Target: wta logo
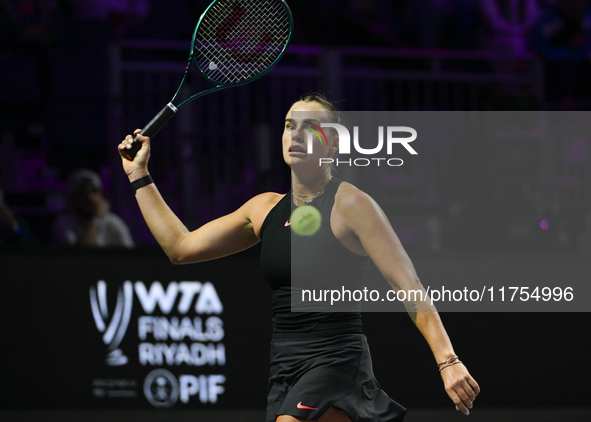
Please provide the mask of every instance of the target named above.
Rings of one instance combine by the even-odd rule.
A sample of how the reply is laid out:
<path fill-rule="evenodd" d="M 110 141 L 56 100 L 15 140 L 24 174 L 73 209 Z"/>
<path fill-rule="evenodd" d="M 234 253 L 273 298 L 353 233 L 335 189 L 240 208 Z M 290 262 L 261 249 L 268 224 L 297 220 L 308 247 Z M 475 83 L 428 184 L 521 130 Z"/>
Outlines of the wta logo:
<path fill-rule="evenodd" d="M 112 313 L 110 316 L 107 304 L 107 286 L 105 281 L 102 280 L 97 283 L 97 287 L 90 286 L 90 300 L 93 317 L 98 331 L 103 334 L 102 339 L 107 347 L 107 352 L 106 363 L 110 366 L 118 366 L 125 365 L 129 360 L 118 347 L 123 339 L 127 330 L 130 321 L 133 302 L 133 286 L 130 281 L 126 281 L 118 290 L 116 304 Z"/>

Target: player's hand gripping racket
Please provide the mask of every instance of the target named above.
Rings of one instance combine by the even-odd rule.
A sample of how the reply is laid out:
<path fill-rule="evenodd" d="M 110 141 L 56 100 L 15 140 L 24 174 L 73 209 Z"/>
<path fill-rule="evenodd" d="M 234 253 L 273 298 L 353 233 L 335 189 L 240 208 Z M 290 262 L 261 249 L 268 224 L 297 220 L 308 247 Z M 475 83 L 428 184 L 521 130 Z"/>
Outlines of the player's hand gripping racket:
<path fill-rule="evenodd" d="M 188 63 L 182 81 L 172 99 L 142 130 L 140 134 L 153 138 L 158 132 L 182 106 L 195 99 L 215 91 L 252 82 L 266 73 L 278 62 L 285 52 L 291 38 L 293 27 L 292 15 L 284 0 L 217 0 L 212 2 L 201 16 L 194 30 Z M 192 62 L 201 74 L 216 86 L 192 96 L 175 106 L 174 102 L 187 76 Z M 133 159 L 142 146 L 135 135 L 133 146 L 125 152 Z"/>

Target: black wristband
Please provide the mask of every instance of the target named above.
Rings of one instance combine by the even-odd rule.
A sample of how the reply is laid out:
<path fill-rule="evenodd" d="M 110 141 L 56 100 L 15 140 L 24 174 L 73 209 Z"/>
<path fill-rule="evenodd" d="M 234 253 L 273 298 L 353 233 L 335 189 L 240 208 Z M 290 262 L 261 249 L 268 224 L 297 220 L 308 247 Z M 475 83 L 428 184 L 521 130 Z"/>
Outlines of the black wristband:
<path fill-rule="evenodd" d="M 135 193 L 138 189 L 139 189 L 150 184 L 154 183 L 153 180 L 150 175 L 148 175 L 131 182 L 131 185 Z"/>

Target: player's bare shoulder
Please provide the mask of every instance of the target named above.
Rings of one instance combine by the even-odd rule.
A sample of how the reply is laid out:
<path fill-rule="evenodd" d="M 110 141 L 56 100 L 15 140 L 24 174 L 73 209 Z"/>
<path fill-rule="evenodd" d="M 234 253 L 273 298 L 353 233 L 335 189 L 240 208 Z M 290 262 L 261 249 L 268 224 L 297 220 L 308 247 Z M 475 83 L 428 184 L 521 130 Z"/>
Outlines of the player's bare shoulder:
<path fill-rule="evenodd" d="M 359 224 L 371 221 L 373 217 L 380 216 L 384 213 L 377 203 L 371 196 L 355 186 L 346 182 L 342 182 L 335 197 L 335 203 L 333 211 L 333 215 L 336 221 L 339 221 L 350 230 L 355 231 Z"/>
<path fill-rule="evenodd" d="M 255 235 L 260 238 L 260 230 L 266 218 L 269 213 L 285 195 L 272 192 L 265 192 L 254 197 L 244 205 L 248 207 L 248 211 Z"/>
<path fill-rule="evenodd" d="M 369 209 L 368 205 L 372 201 L 369 195 L 350 183 L 342 182 L 339 187 L 335 196 L 335 201 L 331 216 L 331 227 L 335 236 L 345 248 L 356 254 L 366 256 L 367 254 L 356 233 L 357 223 L 365 218 L 364 214 Z"/>
<path fill-rule="evenodd" d="M 335 196 L 335 206 L 338 212 L 342 212 L 347 209 L 354 208 L 357 206 L 362 206 L 373 202 L 372 198 L 365 192 L 348 182 L 342 182 L 339 187 Z"/>

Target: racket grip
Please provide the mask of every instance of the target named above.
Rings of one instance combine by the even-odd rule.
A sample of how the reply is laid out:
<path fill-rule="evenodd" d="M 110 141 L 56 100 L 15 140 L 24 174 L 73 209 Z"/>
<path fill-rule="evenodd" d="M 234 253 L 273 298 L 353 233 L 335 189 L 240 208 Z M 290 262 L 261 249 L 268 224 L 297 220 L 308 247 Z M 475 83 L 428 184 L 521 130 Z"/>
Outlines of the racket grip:
<path fill-rule="evenodd" d="M 168 103 L 142 130 L 140 133 L 141 135 L 149 137 L 152 139 L 162 128 L 176 113 L 177 109 L 172 103 Z M 142 143 L 138 139 L 136 135 L 134 137 L 132 146 L 127 152 L 133 161 L 137 153 L 142 147 Z"/>

